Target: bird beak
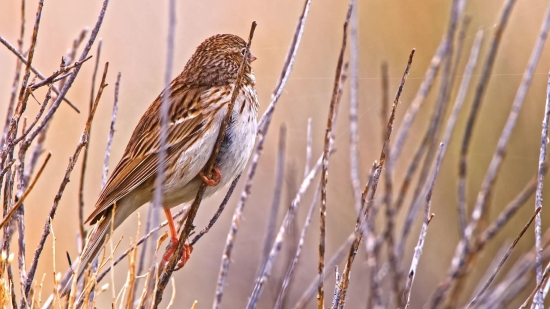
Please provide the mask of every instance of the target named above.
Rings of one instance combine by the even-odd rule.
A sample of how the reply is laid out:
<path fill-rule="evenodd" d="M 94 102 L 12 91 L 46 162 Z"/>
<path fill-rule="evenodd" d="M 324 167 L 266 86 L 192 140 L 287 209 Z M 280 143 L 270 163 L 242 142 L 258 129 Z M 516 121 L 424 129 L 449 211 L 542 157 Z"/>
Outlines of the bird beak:
<path fill-rule="evenodd" d="M 257 59 L 257 57 L 250 52 L 249 51 L 248 59 L 249 63 L 251 63 Z"/>

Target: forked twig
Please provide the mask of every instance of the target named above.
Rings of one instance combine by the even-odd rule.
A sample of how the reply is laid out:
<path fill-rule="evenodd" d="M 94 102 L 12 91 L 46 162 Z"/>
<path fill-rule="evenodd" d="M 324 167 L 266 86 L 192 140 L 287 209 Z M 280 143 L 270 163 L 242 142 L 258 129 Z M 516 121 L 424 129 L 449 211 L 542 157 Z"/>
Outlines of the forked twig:
<path fill-rule="evenodd" d="M 84 129 L 82 135 L 73 155 L 71 156 L 63 179 L 60 185 L 58 192 L 55 197 L 48 216 L 46 220 L 42 234 L 34 254 L 34 258 L 30 267 L 24 290 L 26 299 L 28 298 L 40 256 L 44 247 L 45 242 L 51 231 L 50 225 L 55 216 L 59 202 L 66 187 L 69 181 L 71 173 L 77 161 L 82 148 L 88 143 L 88 137 L 97 107 L 104 89 L 107 85 L 105 81 L 108 70 L 108 62 L 105 66 L 102 79 L 94 105 L 89 115 Z M 22 299 L 20 307 L 25 307 Z"/>
<path fill-rule="evenodd" d="M 23 55 L 13 46 L 4 38 L 0 35 L 0 43 L 1 43 L 5 46 L 13 53 L 17 56 L 22 63 L 26 65 L 29 63 L 26 57 Z M 47 78 L 31 65 L 30 67 L 31 71 L 37 75 L 40 79 L 44 80 Z M 64 98 L 62 100 L 69 104 L 70 107 L 78 113 L 80 113 L 79 109 L 69 100 Z M 60 96 L 62 92 L 58 88 L 54 86 L 52 89 L 58 96 Z"/>

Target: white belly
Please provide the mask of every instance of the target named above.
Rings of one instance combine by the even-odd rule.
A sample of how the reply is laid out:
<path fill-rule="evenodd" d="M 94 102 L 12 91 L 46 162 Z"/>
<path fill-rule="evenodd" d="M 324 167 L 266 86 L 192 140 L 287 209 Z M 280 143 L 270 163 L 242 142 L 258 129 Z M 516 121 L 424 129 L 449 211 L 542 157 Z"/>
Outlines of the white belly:
<path fill-rule="evenodd" d="M 252 107 L 253 103 L 244 101 L 245 96 L 239 95 L 232 113 L 232 118 L 229 125 L 216 162 L 220 170 L 222 176 L 219 184 L 214 187 L 207 187 L 204 197 L 210 196 L 233 181 L 245 168 L 255 143 L 257 128 L 257 107 Z M 196 147 L 192 147 L 181 154 L 178 160 L 178 165 L 192 168 L 183 168 L 171 179 L 166 180 L 166 188 L 163 200 L 164 207 L 174 207 L 178 205 L 191 202 L 195 199 L 198 188 L 202 181 L 197 176 L 206 164 L 213 150 L 218 134 L 220 125 L 226 113 L 225 109 L 221 109 L 218 113 L 214 122 L 217 126 L 216 130 L 210 130 Z M 245 107 L 241 114 L 241 107 L 244 102 Z M 255 99 L 255 90 L 253 94 Z"/>

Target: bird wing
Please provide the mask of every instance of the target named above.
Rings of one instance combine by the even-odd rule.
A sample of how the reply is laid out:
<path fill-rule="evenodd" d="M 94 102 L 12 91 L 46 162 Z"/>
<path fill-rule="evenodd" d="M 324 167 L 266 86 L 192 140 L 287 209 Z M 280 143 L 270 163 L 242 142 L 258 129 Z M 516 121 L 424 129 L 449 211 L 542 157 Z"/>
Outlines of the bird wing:
<path fill-rule="evenodd" d="M 98 220 L 104 212 L 110 208 L 114 202 L 118 201 L 144 182 L 155 177 L 159 163 L 160 137 L 160 112 L 163 94 L 161 94 L 153 103 L 142 117 L 135 129 L 129 142 L 122 159 L 113 171 L 109 179 L 101 192 L 94 211 L 85 222 Z M 186 149 L 201 137 L 206 127 L 201 98 L 206 89 L 201 87 L 194 88 L 184 87 L 177 88 L 171 84 L 169 120 L 164 167 L 169 162 L 173 156 L 179 154 L 181 149 Z"/>

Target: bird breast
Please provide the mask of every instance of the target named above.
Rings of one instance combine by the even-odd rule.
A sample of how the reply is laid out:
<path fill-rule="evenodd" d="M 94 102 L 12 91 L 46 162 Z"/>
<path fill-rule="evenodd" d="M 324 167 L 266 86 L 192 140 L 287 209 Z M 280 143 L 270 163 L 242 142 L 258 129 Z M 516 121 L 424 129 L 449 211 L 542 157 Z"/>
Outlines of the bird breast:
<path fill-rule="evenodd" d="M 205 197 L 209 196 L 225 186 L 244 170 L 254 146 L 257 129 L 257 123 L 258 103 L 255 89 L 253 85 L 245 85 L 241 89 L 235 103 L 226 133 L 221 145 L 216 161 L 222 175 L 220 183 L 214 187 L 207 187 Z M 177 159 L 175 173 L 167 177 L 165 187 L 165 207 L 173 207 L 183 203 L 191 202 L 195 197 L 201 182 L 197 176 L 203 169 L 211 155 L 218 136 L 220 127 L 226 114 L 230 99 L 231 91 L 216 91 L 216 93 L 228 93 L 227 97 L 223 98 L 214 106 L 209 106 L 203 111 L 207 114 L 216 113 L 210 118 L 211 122 L 205 124 L 207 129 L 203 130 L 203 137 L 197 140 L 196 144 L 189 147 L 180 153 Z M 204 93 L 205 98 L 213 93 Z"/>

